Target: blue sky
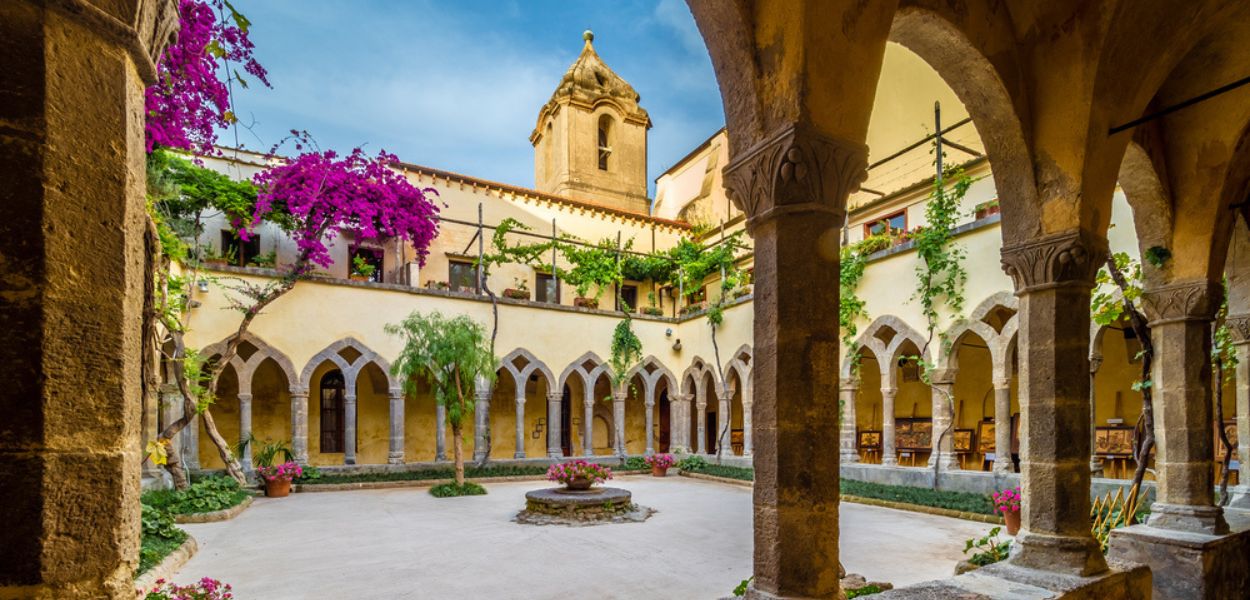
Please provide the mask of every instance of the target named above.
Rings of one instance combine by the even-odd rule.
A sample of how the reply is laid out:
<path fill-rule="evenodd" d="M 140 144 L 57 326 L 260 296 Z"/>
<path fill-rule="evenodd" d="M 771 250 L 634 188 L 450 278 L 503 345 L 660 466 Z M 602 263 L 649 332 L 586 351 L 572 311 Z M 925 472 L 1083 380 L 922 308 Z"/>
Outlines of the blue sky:
<path fill-rule="evenodd" d="M 372 152 L 384 147 L 406 161 L 527 187 L 533 185 L 533 152 L 528 140 L 539 110 L 581 48 L 583 30 L 594 29 L 596 49 L 607 64 L 636 88 L 654 123 L 649 139 L 649 181 L 724 125 L 723 109 L 708 54 L 683 0 L 596 1 L 582 0 L 463 0 L 459 1 L 305 0 L 234 0 L 235 6 L 251 20 L 257 59 L 269 70 L 273 90 L 257 85 L 237 91 L 236 108 L 242 124 L 238 141 L 248 148 L 266 150 L 292 129 L 308 130 L 323 148 L 346 150 L 361 145 Z M 219 142 L 233 146 L 235 134 L 225 131 Z"/>

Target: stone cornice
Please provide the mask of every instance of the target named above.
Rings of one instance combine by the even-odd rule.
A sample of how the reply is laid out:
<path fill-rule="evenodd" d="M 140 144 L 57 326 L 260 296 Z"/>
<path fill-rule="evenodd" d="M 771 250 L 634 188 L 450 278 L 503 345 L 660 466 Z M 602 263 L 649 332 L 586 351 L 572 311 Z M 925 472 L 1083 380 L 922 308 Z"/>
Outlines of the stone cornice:
<path fill-rule="evenodd" d="M 1203 279 L 1173 283 L 1145 290 L 1141 296 L 1142 306 L 1151 326 L 1162 324 L 1187 321 L 1212 321 L 1222 298 L 1222 287 L 1216 282 Z"/>
<path fill-rule="evenodd" d="M 46 5 L 72 18 L 103 37 L 122 47 L 129 53 L 144 84 L 151 85 L 157 82 L 157 64 L 167 45 L 175 39 L 179 24 L 179 16 L 176 0 L 140 0 L 133 15 L 116 15 L 104 10 L 85 0 L 46 0 Z M 123 21 L 121 17 L 133 17 L 133 22 Z"/>
<path fill-rule="evenodd" d="M 805 123 L 790 123 L 737 157 L 724 169 L 724 186 L 733 203 L 747 215 L 747 228 L 752 229 L 755 224 L 786 213 L 805 212 L 821 212 L 831 214 L 840 226 L 844 222 L 846 198 L 866 177 L 867 149 L 865 145 L 826 136 Z"/>
<path fill-rule="evenodd" d="M 1102 265 L 1108 251 L 1106 241 L 1096 239 L 1080 232 L 1069 232 L 1043 237 L 1019 243 L 1004 244 L 1001 251 L 1002 266 L 1007 275 L 1012 278 L 1017 293 L 1025 293 L 1045 289 L 1075 285 L 1092 288 L 1098 270 Z"/>

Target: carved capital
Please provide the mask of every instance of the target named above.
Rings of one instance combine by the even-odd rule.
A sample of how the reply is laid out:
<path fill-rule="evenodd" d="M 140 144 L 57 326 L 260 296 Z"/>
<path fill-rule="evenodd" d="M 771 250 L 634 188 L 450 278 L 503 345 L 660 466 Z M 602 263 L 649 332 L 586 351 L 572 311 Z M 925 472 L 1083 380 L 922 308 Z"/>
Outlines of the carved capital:
<path fill-rule="evenodd" d="M 1017 294 L 1045 289 L 1073 285 L 1092 287 L 1098 270 L 1102 265 L 1108 252 L 1106 241 L 1095 239 L 1079 232 L 1069 232 L 1035 239 L 1019 243 L 1005 244 L 1001 251 L 1002 268 L 1013 280 Z"/>
<path fill-rule="evenodd" d="M 933 385 L 949 385 L 954 383 L 957 372 L 955 369 L 934 369 L 930 374 L 930 380 Z"/>
<path fill-rule="evenodd" d="M 1244 314 L 1238 315 L 1230 315 L 1226 318 L 1225 323 L 1230 333 L 1233 344 L 1244 344 L 1250 342 L 1250 315 Z"/>
<path fill-rule="evenodd" d="M 846 199 L 866 179 L 867 149 L 865 145 L 825 136 L 806 123 L 791 123 L 746 151 L 724 168 L 724 183 L 731 201 L 748 216 L 747 228 L 785 213 L 806 212 L 821 212 L 833 215 L 840 226 L 844 220 Z"/>
<path fill-rule="evenodd" d="M 1203 279 L 1170 284 L 1142 291 L 1141 303 L 1150 325 L 1162 324 L 1186 321 L 1212 321 L 1222 299 L 1222 287 L 1218 283 Z"/>
<path fill-rule="evenodd" d="M 157 82 L 157 64 L 166 47 L 173 41 L 180 26 L 180 19 L 177 0 L 131 0 L 127 2 L 110 3 L 101 7 L 87 0 L 48 0 L 46 5 L 77 21 L 104 38 L 122 47 L 129 53 L 144 84 L 151 85 Z"/>

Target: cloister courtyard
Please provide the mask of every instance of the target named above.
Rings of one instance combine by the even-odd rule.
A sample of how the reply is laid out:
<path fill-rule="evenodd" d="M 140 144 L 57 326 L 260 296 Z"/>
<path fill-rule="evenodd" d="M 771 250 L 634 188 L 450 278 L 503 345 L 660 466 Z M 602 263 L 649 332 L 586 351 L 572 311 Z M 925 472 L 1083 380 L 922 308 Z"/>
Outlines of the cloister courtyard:
<path fill-rule="evenodd" d="M 527 598 L 632 598 L 677 599 L 726 597 L 752 571 L 751 488 L 674 476 L 662 479 L 627 475 L 610 483 L 633 492 L 635 501 L 658 510 L 647 522 L 576 527 L 523 525 L 511 522 L 529 490 L 552 486 L 546 482 L 488 483 L 488 495 L 455 499 L 433 498 L 424 487 L 292 494 L 285 499 L 261 499 L 229 522 L 182 525 L 198 541 L 199 551 L 173 578 L 187 584 L 209 574 L 232 584 L 238 598 L 294 599 L 313 598 Z M 898 586 L 947 577 L 962 557 L 963 540 L 984 535 L 990 524 L 848 502 L 841 508 L 841 558 L 848 571 Z"/>

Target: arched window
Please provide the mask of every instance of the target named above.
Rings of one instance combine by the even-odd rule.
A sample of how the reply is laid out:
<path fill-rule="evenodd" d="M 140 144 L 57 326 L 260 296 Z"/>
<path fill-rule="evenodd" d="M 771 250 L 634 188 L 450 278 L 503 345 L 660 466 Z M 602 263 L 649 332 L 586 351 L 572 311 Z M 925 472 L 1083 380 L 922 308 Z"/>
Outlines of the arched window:
<path fill-rule="evenodd" d="M 332 370 L 324 375 L 321 380 L 320 391 L 320 453 L 344 453 L 344 410 L 345 378 L 339 370 Z"/>
<path fill-rule="evenodd" d="M 598 169 L 605 171 L 609 171 L 609 161 L 612 150 L 611 147 L 611 138 L 612 118 L 607 115 L 603 115 L 599 118 L 597 139 L 598 157 Z"/>

